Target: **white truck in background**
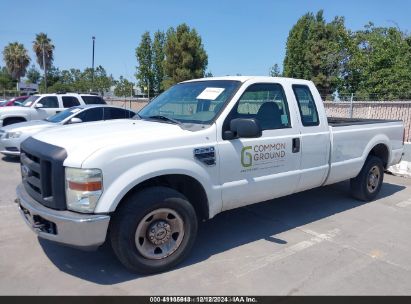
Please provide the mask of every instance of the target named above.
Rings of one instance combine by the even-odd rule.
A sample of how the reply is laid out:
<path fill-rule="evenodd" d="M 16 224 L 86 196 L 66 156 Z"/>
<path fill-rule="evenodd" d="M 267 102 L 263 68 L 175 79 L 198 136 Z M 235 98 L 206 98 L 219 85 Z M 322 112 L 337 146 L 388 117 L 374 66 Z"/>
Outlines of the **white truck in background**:
<path fill-rule="evenodd" d="M 22 182 L 17 189 L 17 203 L 26 222 L 41 237 L 64 244 L 87 249 L 99 246 L 109 239 L 116 255 L 127 268 L 140 273 L 153 273 L 170 269 L 186 257 L 194 243 L 199 220 L 209 219 L 223 211 L 350 179 L 353 197 L 367 201 L 375 199 L 382 185 L 384 169 L 400 161 L 403 151 L 403 123 L 399 121 L 344 119 L 327 119 L 321 98 L 313 83 L 309 81 L 283 78 L 241 76 L 198 79 L 177 84 L 156 98 L 139 112 L 139 117 L 135 119 L 90 123 L 85 130 L 80 124 L 38 133 L 22 143 L 21 160 Z"/>

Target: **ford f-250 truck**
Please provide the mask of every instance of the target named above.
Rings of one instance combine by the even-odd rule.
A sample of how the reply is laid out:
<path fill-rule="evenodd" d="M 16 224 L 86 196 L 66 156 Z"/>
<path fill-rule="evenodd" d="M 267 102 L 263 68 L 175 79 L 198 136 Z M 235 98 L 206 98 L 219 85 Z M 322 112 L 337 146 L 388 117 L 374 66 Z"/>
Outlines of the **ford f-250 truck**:
<path fill-rule="evenodd" d="M 94 248 L 109 240 L 117 257 L 129 269 L 142 273 L 152 273 L 170 269 L 185 258 L 193 245 L 199 220 L 209 219 L 223 211 L 350 179 L 353 197 L 368 202 L 376 197 L 383 182 L 384 169 L 400 161 L 403 150 L 403 124 L 399 121 L 347 119 L 327 119 L 320 95 L 312 82 L 303 80 L 265 77 L 222 77 L 193 80 L 175 85 L 148 104 L 135 119 L 90 123 L 85 130 L 81 124 L 39 133 L 22 142 L 21 161 L 22 182 L 17 189 L 17 203 L 26 222 L 42 238 L 85 249 Z"/>

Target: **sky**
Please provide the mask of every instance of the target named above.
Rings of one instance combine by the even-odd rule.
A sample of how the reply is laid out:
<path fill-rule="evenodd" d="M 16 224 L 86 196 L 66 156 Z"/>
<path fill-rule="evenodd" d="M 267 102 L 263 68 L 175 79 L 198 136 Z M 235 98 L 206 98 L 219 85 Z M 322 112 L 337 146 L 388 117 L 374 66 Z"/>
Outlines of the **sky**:
<path fill-rule="evenodd" d="M 96 36 L 95 57 L 95 65 L 101 65 L 116 78 L 121 75 L 133 81 L 137 63 L 134 50 L 138 46 L 142 34 L 146 31 L 153 33 L 157 30 L 165 31 L 171 26 L 175 27 L 184 22 L 198 31 L 202 38 L 203 44 L 208 55 L 208 69 L 214 76 L 233 75 L 268 75 L 270 66 L 276 63 L 282 66 L 288 33 L 299 17 L 308 12 L 316 12 L 323 8 L 325 18 L 329 21 L 336 16 L 345 16 L 347 29 L 358 30 L 370 21 L 379 26 L 398 26 L 402 31 L 411 32 L 411 0 L 373 0 L 346 0 L 342 1 L 320 0 L 256 0 L 252 1 L 234 0 L 190 0 L 172 1 L 148 0 L 144 1 L 132 0 L 36 0 L 0 0 L 0 51 L 9 43 L 17 41 L 24 44 L 28 50 L 33 64 L 36 60 L 31 46 L 37 32 L 45 32 L 52 40 L 55 46 L 54 65 L 61 69 L 78 68 L 82 70 L 87 67 L 91 67 L 92 49 L 92 36 Z M 1 58 L 0 65 L 5 66 Z"/>

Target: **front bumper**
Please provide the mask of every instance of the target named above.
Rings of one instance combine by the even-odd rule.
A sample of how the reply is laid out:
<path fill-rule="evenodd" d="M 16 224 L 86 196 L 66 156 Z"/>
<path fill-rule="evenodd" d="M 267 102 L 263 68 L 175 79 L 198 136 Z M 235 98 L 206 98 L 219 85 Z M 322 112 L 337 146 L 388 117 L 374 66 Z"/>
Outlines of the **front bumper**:
<path fill-rule="evenodd" d="M 103 244 L 105 240 L 110 219 L 109 215 L 88 214 L 84 214 L 68 211 L 53 210 L 42 205 L 28 195 L 22 184 L 16 188 L 17 198 L 16 202 L 19 206 L 20 212 L 23 218 L 28 225 L 39 237 L 67 245 L 86 250 L 92 250 Z"/>

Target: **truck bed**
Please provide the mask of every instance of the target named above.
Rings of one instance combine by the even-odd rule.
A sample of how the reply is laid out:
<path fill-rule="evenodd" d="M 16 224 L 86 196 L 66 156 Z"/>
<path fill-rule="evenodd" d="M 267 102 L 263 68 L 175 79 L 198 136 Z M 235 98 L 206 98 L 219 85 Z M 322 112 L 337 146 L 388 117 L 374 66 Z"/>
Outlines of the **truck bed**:
<path fill-rule="evenodd" d="M 399 122 L 398 120 L 394 120 L 376 119 L 370 119 L 350 118 L 331 117 L 327 117 L 328 123 L 330 126 L 334 127 L 345 126 L 358 125 L 371 124 L 382 123 L 395 122 Z"/>
<path fill-rule="evenodd" d="M 402 151 L 403 130 L 404 130 L 403 122 L 398 120 L 369 119 L 347 118 L 333 118 L 327 118 L 329 124 L 331 136 L 331 149 L 330 168 L 329 175 L 325 184 L 330 184 L 342 181 L 357 176 L 361 169 L 371 148 L 379 144 L 385 145 L 387 152 L 386 166 L 398 163 L 401 157 Z"/>

